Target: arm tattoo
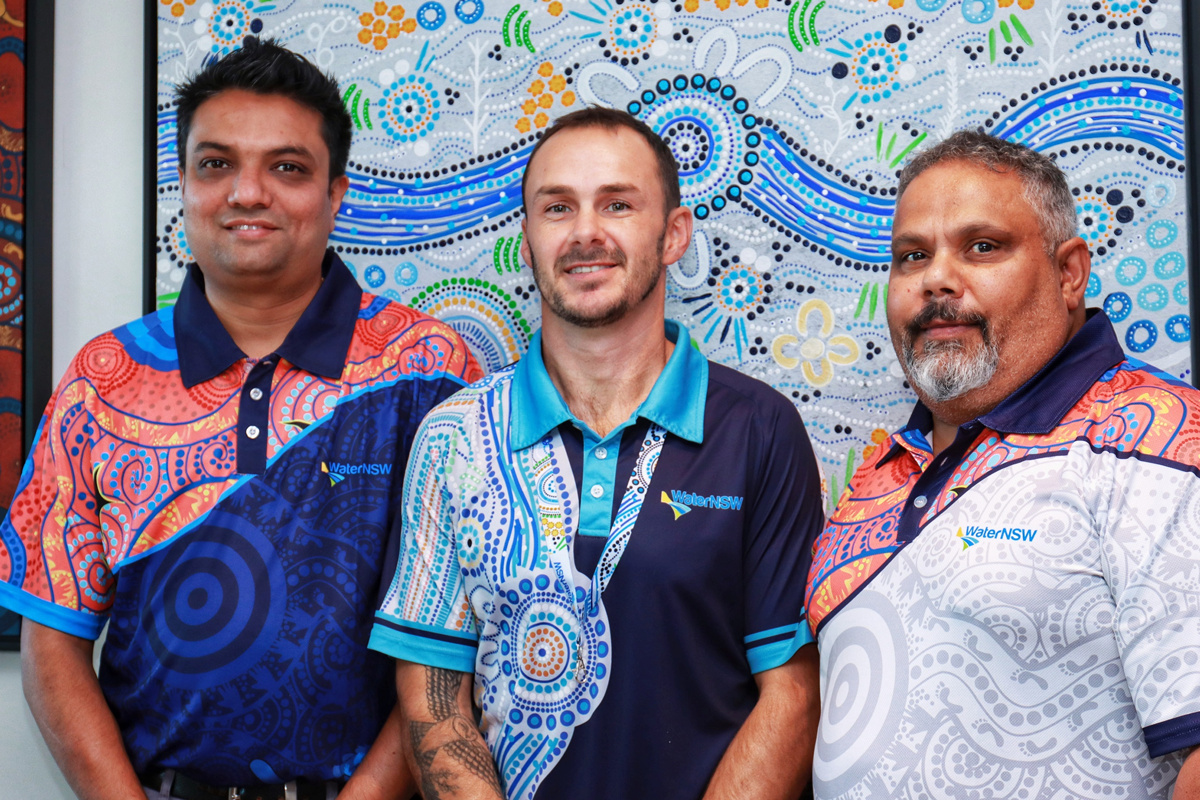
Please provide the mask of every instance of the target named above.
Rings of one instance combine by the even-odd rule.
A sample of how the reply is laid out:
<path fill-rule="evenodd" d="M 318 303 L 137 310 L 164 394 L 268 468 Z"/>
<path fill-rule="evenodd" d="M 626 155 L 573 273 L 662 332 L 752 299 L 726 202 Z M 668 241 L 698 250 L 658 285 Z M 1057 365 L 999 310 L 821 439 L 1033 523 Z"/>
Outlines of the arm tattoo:
<path fill-rule="evenodd" d="M 459 791 L 458 778 L 470 775 L 485 783 L 500 797 L 504 797 L 494 761 L 476 726 L 458 710 L 457 699 L 462 677 L 460 673 L 425 666 L 426 700 L 433 722 L 409 721 L 409 731 L 413 752 L 419 772 L 422 796 L 427 800 L 439 800 L 452 797 Z"/>

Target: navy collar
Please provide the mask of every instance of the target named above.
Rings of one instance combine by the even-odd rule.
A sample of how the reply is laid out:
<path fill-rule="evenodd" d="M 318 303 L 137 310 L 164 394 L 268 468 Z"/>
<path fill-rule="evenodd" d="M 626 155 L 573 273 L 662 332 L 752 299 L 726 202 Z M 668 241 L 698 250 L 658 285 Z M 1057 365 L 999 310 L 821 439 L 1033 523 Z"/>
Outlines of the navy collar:
<path fill-rule="evenodd" d="M 322 264 L 323 283 L 276 352 L 281 357 L 307 372 L 331 379 L 340 378 L 355 329 L 363 292 L 339 257 L 329 248 Z M 174 310 L 174 329 L 181 379 L 185 387 L 189 388 L 212 379 L 246 356 L 234 342 L 211 307 L 205 295 L 203 274 L 194 263 L 190 265 Z"/>
<path fill-rule="evenodd" d="M 989 412 L 974 421 L 989 429 L 1005 434 L 1044 435 L 1054 430 L 1070 410 L 1105 373 L 1126 359 L 1111 322 L 1105 313 L 1098 309 L 1088 309 L 1085 325 L 1030 379 Z M 918 401 L 907 424 L 897 435 L 914 432 L 924 433 L 932 429 L 933 419 L 930 410 Z M 877 467 L 889 461 L 901 447 L 897 442 L 885 457 L 877 463 Z"/>

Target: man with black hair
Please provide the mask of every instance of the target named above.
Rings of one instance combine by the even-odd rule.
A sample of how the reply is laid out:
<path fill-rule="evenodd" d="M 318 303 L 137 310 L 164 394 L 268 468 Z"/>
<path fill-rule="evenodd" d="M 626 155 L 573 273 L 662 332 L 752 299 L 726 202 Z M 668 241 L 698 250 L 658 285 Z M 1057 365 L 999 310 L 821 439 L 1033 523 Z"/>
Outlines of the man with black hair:
<path fill-rule="evenodd" d="M 770 386 L 705 359 L 684 326 L 665 318 L 666 265 L 680 259 L 691 241 L 692 215 L 680 202 L 677 167 L 669 148 L 648 126 L 622 111 L 593 107 L 561 117 L 544 134 L 525 165 L 522 257 L 530 264 L 542 296 L 543 325 L 522 360 L 461 392 L 430 413 L 415 440 L 402 508 L 401 558 L 372 632 L 370 646 L 395 657 L 409 763 L 427 800 L 436 798 L 726 800 L 793 800 L 807 782 L 817 719 L 817 656 L 802 617 L 805 572 L 823 514 L 815 459 L 797 409 Z M 483 715 L 476 726 L 472 699 Z"/>
<path fill-rule="evenodd" d="M 333 79 L 276 43 L 247 40 L 244 47 L 214 62 L 178 89 L 178 147 L 187 243 L 194 257 L 177 304 L 89 341 L 73 361 L 49 403 L 11 509 L 0 528 L 0 604 L 24 615 L 22 650 L 25 693 L 46 741 L 76 794 L 85 800 L 143 798 L 404 798 L 414 788 L 400 756 L 399 722 L 389 660 L 365 647 L 382 575 L 391 575 L 397 544 L 393 532 L 409 445 L 424 413 L 481 374 L 458 335 L 445 324 L 363 291 L 327 243 L 346 187 L 351 124 Z M 92 668 L 93 642 L 108 622 L 98 679 Z"/>

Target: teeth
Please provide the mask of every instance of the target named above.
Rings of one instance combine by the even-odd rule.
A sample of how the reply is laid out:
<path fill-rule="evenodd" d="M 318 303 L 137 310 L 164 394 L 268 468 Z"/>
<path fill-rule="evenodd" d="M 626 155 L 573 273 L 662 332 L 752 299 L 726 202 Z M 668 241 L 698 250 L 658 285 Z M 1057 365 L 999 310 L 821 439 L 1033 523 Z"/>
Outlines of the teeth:
<path fill-rule="evenodd" d="M 579 267 L 568 270 L 568 274 L 587 274 L 599 271 L 606 268 L 601 266 L 592 266 L 588 267 Z"/>
<path fill-rule="evenodd" d="M 261 226 L 251 225 L 238 225 L 233 227 L 236 230 L 256 230 L 261 229 Z"/>

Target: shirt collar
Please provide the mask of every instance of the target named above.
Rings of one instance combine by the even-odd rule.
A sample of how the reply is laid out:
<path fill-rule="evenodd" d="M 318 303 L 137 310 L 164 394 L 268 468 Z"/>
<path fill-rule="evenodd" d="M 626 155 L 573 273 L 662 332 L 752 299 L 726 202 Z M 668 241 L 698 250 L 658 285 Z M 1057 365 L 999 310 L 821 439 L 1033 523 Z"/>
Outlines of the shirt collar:
<path fill-rule="evenodd" d="M 1124 360 L 1125 356 L 1110 320 L 1103 311 L 1089 308 L 1085 325 L 1029 380 L 988 413 L 978 418 L 978 422 L 990 429 L 1003 433 L 1027 435 L 1044 435 L 1055 429 L 1070 410 L 1104 374 Z M 877 464 L 877 468 L 893 458 L 902 447 L 897 439 L 909 432 L 924 432 L 932 429 L 932 413 L 919 400 L 906 426 L 894 436 L 892 449 Z"/>
<path fill-rule="evenodd" d="M 703 442 L 703 422 L 708 383 L 708 361 L 691 343 L 690 335 L 684 326 L 672 320 L 665 320 L 665 334 L 676 346 L 648 396 L 633 416 L 648 419 L 680 438 L 699 444 Z M 584 426 L 571 412 L 549 376 L 542 357 L 540 329 L 532 339 L 528 352 L 515 366 L 512 389 L 511 441 L 514 450 L 522 450 L 535 444 L 565 421 Z"/>
<path fill-rule="evenodd" d="M 340 377 L 354 332 L 363 292 L 339 257 L 329 248 L 322 264 L 323 283 L 276 352 L 291 363 L 308 372 L 332 379 Z M 206 298 L 203 274 L 195 264 L 191 263 L 174 310 L 175 334 L 182 383 L 189 388 L 212 379 L 246 356 L 228 334 Z"/>

